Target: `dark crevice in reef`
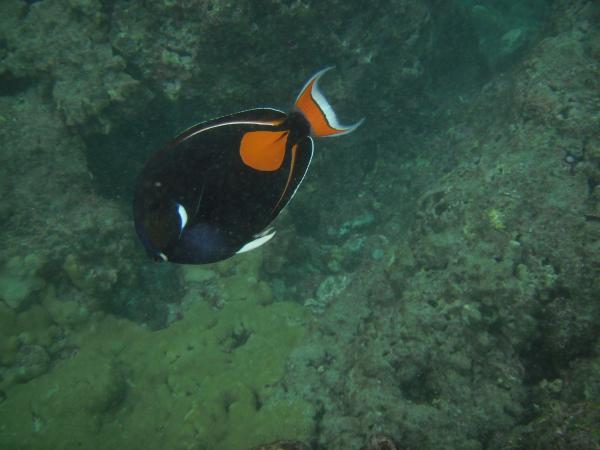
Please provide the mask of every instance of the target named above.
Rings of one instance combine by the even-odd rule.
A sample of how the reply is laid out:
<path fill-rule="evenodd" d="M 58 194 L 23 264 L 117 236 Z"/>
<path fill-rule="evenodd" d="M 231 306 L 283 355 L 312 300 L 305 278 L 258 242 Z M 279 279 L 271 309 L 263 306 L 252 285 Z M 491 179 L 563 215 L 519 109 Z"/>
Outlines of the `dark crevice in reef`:
<path fill-rule="evenodd" d="M 598 334 L 598 326 L 594 324 L 594 311 L 578 304 L 577 299 L 573 297 L 569 289 L 558 286 L 549 293 L 549 299 L 537 313 L 536 317 L 538 324 L 537 336 L 521 352 L 520 357 L 525 370 L 524 381 L 525 386 L 534 386 L 544 380 L 560 379 L 566 371 L 570 370 L 573 361 L 582 358 L 591 358 L 594 354 L 594 347 Z"/>
<path fill-rule="evenodd" d="M 97 192 L 104 197 L 126 202 L 132 197 L 135 180 L 145 160 L 167 142 L 173 133 L 166 124 L 170 123 L 170 115 L 165 103 L 156 98 L 144 111 L 150 111 L 145 114 L 140 114 L 136 117 L 129 117 L 128 122 L 117 122 L 109 134 L 95 134 L 83 136 L 87 151 L 86 156 L 89 170 L 94 176 Z"/>
<path fill-rule="evenodd" d="M 33 85 L 34 80 L 27 78 L 15 77 L 11 72 L 6 72 L 0 75 L 0 96 L 12 96 L 20 93 L 26 91 L 29 87 Z M 0 48 L 2 45 L 0 42 Z"/>
<path fill-rule="evenodd" d="M 314 450 L 327 450 L 319 444 L 320 438 L 323 431 L 323 427 L 322 423 L 325 415 L 325 408 L 323 404 L 319 402 L 314 418 L 314 432 L 311 440 L 310 441 L 310 448 Z"/>
<path fill-rule="evenodd" d="M 559 373 L 555 365 L 554 359 L 551 353 L 545 347 L 544 337 L 539 337 L 531 342 L 531 345 L 527 352 L 521 354 L 521 360 L 525 370 L 524 385 L 533 386 L 540 382 L 543 379 L 555 378 L 559 376 Z"/>

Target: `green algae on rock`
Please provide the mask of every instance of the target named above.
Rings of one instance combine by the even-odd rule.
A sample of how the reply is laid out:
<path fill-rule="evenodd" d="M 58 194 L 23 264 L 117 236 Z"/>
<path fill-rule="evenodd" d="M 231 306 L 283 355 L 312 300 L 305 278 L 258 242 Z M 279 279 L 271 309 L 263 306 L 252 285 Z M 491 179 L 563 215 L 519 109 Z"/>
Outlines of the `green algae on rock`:
<path fill-rule="evenodd" d="M 45 259 L 41 256 L 36 254 L 32 254 L 24 257 L 16 256 L 9 259 L 0 270 L 0 300 L 3 300 L 11 309 L 20 310 L 27 306 L 27 303 L 33 301 L 32 297 L 36 292 L 41 290 L 45 285 L 45 281 L 38 273 L 45 263 Z"/>
<path fill-rule="evenodd" d="M 313 407 L 304 401 L 287 396 L 278 384 L 283 375 L 287 355 L 303 338 L 302 309 L 295 304 L 283 302 L 262 306 L 253 299 L 229 302 L 222 310 L 216 310 L 204 303 L 193 306 L 182 319 L 163 330 L 152 332 L 130 322 L 109 316 L 97 315 L 91 320 L 90 327 L 74 332 L 70 340 L 80 351 L 72 358 L 58 362 L 52 371 L 25 384 L 17 385 L 6 391 L 7 398 L 0 406 L 0 446 L 11 448 L 30 446 L 38 448 L 78 448 L 82 445 L 100 449 L 117 447 L 154 449 L 199 447 L 219 450 L 241 449 L 282 438 L 306 439 L 312 432 Z M 243 340 L 235 333 L 240 325 L 247 332 Z"/>
<path fill-rule="evenodd" d="M 264 444 L 253 448 L 250 450 L 308 450 L 308 447 L 304 444 L 300 442 L 296 441 L 289 441 L 279 441 L 268 444 Z"/>

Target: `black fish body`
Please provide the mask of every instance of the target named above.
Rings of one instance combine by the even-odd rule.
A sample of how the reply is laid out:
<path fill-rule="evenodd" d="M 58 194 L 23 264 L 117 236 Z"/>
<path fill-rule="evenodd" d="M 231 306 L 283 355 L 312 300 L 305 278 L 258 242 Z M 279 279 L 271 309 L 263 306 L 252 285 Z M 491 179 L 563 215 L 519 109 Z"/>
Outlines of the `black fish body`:
<path fill-rule="evenodd" d="M 305 176 L 311 161 L 314 146 L 311 135 L 332 135 L 350 132 L 358 126 L 343 127 L 338 124 L 332 110 L 318 91 L 316 81 L 325 71 L 321 71 L 309 81 L 298 98 L 296 105 L 298 110 L 288 114 L 271 108 L 252 109 L 198 124 L 183 132 L 150 158 L 141 173 L 136 184 L 134 202 L 134 217 L 137 234 L 150 255 L 156 259 L 187 264 L 198 264 L 215 262 L 261 245 L 275 235 L 269 226 L 293 196 Z M 310 96 L 316 92 L 325 103 L 326 112 L 321 111 L 321 105 Z M 317 126 L 321 132 L 315 133 Z"/>

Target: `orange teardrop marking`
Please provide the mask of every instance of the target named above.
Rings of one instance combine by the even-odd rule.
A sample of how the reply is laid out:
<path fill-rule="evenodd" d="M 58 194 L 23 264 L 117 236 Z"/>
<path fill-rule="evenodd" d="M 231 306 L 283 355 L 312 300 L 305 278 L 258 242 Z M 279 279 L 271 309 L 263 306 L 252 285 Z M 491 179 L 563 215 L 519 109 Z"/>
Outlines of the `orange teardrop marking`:
<path fill-rule="evenodd" d="M 240 148 L 240 154 L 243 162 L 248 166 L 260 171 L 274 171 L 280 168 L 284 159 L 286 147 L 288 131 L 252 131 L 244 134 L 241 141 Z"/>

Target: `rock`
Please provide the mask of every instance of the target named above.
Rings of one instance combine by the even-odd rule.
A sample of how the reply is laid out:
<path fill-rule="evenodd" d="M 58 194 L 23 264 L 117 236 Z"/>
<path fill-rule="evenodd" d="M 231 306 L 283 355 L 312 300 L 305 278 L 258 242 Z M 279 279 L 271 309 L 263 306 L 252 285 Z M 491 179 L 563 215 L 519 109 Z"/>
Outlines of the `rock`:
<path fill-rule="evenodd" d="M 369 438 L 367 446 L 367 450 L 397 450 L 397 447 L 392 439 L 388 436 L 381 434 L 374 434 Z"/>
<path fill-rule="evenodd" d="M 55 323 L 61 326 L 74 326 L 86 322 L 90 316 L 90 312 L 88 308 L 73 300 L 66 300 L 62 301 L 52 297 L 44 299 L 43 305 L 50 316 Z"/>
<path fill-rule="evenodd" d="M 27 306 L 34 298 L 34 294 L 45 286 L 45 281 L 37 275 L 44 263 L 44 259 L 37 255 L 32 254 L 24 257 L 19 256 L 15 256 L 8 260 L 8 261 L 0 271 L 0 298 L 10 307 L 15 310 L 20 310 Z"/>
<path fill-rule="evenodd" d="M 309 447 L 302 443 L 297 441 L 291 441 L 278 441 L 268 444 L 261 445 L 253 448 L 250 450 L 309 450 Z"/>
<path fill-rule="evenodd" d="M 196 283 L 200 284 L 216 277 L 217 273 L 213 270 L 207 269 L 202 266 L 186 266 L 183 268 L 184 280 L 189 283 Z"/>
<path fill-rule="evenodd" d="M 49 356 L 43 347 L 36 345 L 26 345 L 20 348 L 19 354 L 20 358 L 18 368 L 16 369 L 15 380 L 24 383 L 33 379 L 47 372 L 50 360 Z"/>

